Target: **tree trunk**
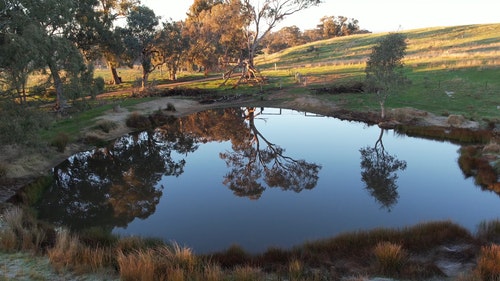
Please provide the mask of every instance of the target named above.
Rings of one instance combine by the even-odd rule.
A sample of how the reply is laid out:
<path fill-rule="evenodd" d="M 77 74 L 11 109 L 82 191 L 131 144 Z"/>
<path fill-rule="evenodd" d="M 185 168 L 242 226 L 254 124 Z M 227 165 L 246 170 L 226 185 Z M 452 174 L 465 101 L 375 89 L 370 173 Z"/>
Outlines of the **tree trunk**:
<path fill-rule="evenodd" d="M 65 103 L 63 95 L 63 83 L 57 68 L 51 61 L 48 65 L 53 79 L 56 92 L 56 103 L 55 107 L 58 111 L 62 108 L 63 108 Z"/>
<path fill-rule="evenodd" d="M 121 77 L 119 77 L 117 71 L 115 67 L 111 65 L 112 64 L 108 62 L 108 66 L 110 69 L 112 74 L 113 82 L 114 85 L 118 85 L 121 84 Z"/>
<path fill-rule="evenodd" d="M 148 80 L 149 72 L 147 71 L 143 68 L 142 81 L 141 89 L 142 88 L 144 90 L 146 88 Z"/>
<path fill-rule="evenodd" d="M 383 101 L 378 102 L 380 103 L 381 113 L 381 119 L 384 120 L 385 120 L 385 102 Z"/>

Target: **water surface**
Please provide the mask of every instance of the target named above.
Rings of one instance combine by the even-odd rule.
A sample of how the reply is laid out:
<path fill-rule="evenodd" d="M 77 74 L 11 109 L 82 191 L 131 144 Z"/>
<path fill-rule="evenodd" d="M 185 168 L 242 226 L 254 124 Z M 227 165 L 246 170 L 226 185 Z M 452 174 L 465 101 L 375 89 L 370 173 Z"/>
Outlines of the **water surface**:
<path fill-rule="evenodd" d="M 236 243 L 251 252 L 260 252 L 271 246 L 288 248 L 306 241 L 328 237 L 347 231 L 366 230 L 378 227 L 403 227 L 426 221 L 449 220 L 473 230 L 479 222 L 496 218 L 500 216 L 500 199 L 498 195 L 475 186 L 473 179 L 464 177 L 457 163 L 459 145 L 404 136 L 373 126 L 300 112 L 270 108 L 261 109 L 233 108 L 197 113 L 171 122 L 153 131 L 127 135 L 107 147 L 77 154 L 54 169 L 55 184 L 37 207 L 41 218 L 79 230 L 96 227 L 118 234 L 160 237 L 193 248 L 198 254 L 222 250 Z"/>

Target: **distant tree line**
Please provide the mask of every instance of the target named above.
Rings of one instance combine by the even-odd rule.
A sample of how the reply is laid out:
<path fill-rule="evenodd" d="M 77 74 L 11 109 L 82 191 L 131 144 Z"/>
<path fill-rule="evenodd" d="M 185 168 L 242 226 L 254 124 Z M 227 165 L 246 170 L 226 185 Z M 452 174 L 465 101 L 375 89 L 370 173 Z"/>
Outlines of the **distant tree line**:
<path fill-rule="evenodd" d="M 364 33 L 369 33 L 369 31 L 360 29 L 358 20 L 341 16 L 325 16 L 320 19 L 320 23 L 313 29 L 306 30 L 302 32 L 297 26 L 284 27 L 278 31 L 270 33 L 264 38 L 262 46 L 264 52 L 269 54 L 274 53 L 287 48 L 300 45 L 311 42 L 338 37 Z"/>

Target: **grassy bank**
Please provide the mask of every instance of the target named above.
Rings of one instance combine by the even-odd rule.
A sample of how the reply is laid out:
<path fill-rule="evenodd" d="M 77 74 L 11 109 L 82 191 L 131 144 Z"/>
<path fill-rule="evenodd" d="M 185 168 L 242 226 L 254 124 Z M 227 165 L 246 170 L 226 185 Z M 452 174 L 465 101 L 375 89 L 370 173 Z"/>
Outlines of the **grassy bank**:
<path fill-rule="evenodd" d="M 61 274 L 97 274 L 106 279 L 137 280 L 337 280 L 341 278 L 345 280 L 365 280 L 372 275 L 417 280 L 436 278 L 447 279 L 438 262 L 446 261 L 464 264 L 475 264 L 472 268 L 465 267 L 462 272 L 455 272 L 454 280 L 496 280 L 500 274 L 500 246 L 494 243 L 500 241 L 500 221 L 482 222 L 473 235 L 460 226 L 448 221 L 426 223 L 399 229 L 380 229 L 347 233 L 327 239 L 309 242 L 291 249 L 272 248 L 261 254 L 250 254 L 235 245 L 225 251 L 206 255 L 197 255 L 190 249 L 173 243 L 168 244 L 159 240 L 134 237 L 123 238 L 95 230 L 77 235 L 63 229 L 56 229 L 36 221 L 29 213 L 16 206 L 3 212 L 0 230 L 0 251 L 4 253 L 30 253 L 38 264 L 44 264 L 39 259 L 45 257 L 50 263 L 49 271 Z M 0 268 L 0 276 L 9 276 L 5 268 Z M 8 259 L 15 259 L 15 255 L 8 255 Z"/>

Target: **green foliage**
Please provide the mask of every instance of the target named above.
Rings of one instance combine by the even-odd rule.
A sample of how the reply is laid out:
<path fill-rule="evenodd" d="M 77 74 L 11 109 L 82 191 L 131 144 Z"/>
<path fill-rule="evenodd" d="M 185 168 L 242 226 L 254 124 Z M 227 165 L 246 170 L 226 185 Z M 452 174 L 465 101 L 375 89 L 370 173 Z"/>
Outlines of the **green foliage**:
<path fill-rule="evenodd" d="M 24 106 L 10 102 L 4 101 L 2 104 L 0 101 L 0 143 L 5 144 L 17 144 L 33 146 L 39 145 L 41 141 L 39 135 L 41 131 L 48 128 L 50 123 L 50 118 L 46 113 L 30 107 Z"/>
<path fill-rule="evenodd" d="M 407 44 L 406 41 L 406 36 L 398 33 L 391 33 L 381 39 L 379 43 L 373 47 L 365 68 L 366 76 L 366 90 L 371 93 L 375 93 L 381 106 L 381 114 L 382 120 L 385 116 L 385 102 L 389 95 L 401 90 L 404 85 L 408 83 L 407 79 L 403 71 L 403 63 L 402 61 L 406 53 Z"/>

